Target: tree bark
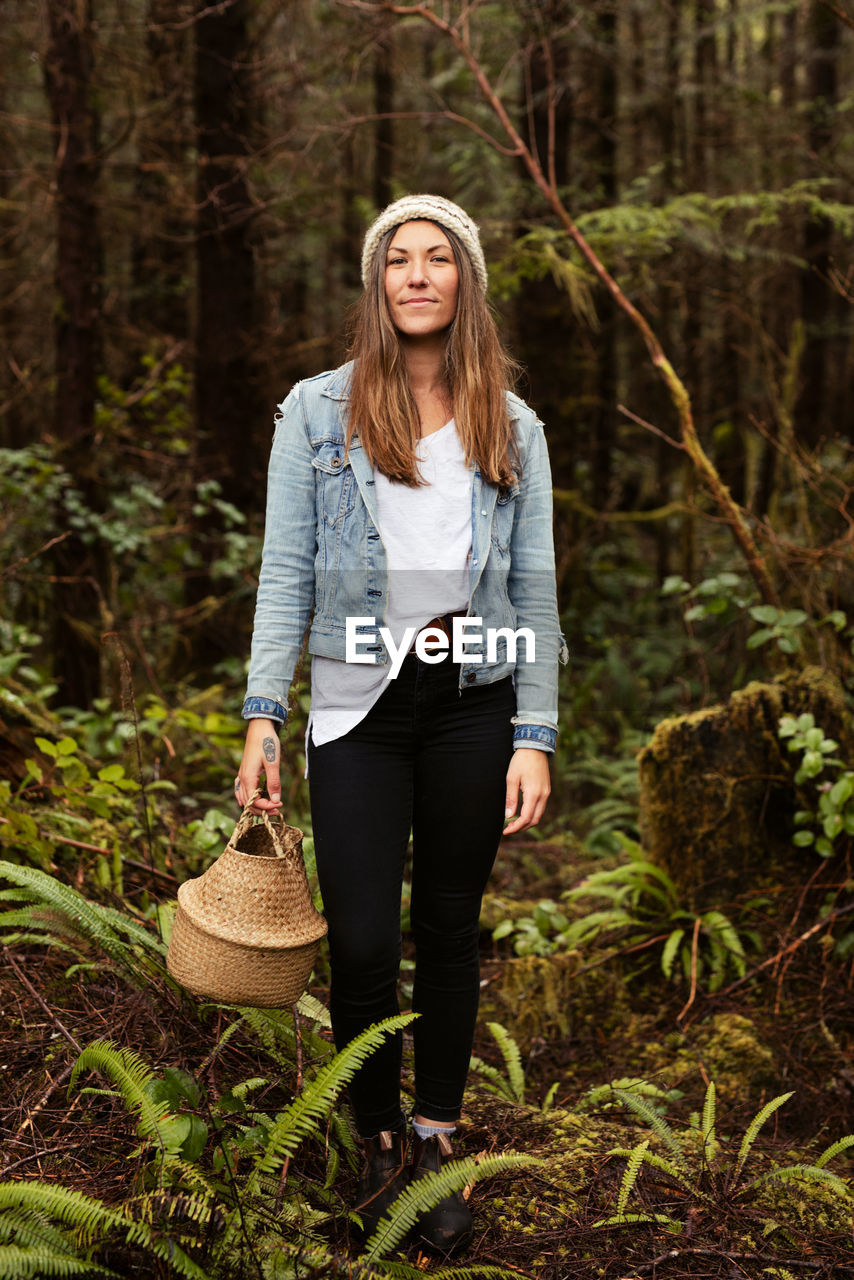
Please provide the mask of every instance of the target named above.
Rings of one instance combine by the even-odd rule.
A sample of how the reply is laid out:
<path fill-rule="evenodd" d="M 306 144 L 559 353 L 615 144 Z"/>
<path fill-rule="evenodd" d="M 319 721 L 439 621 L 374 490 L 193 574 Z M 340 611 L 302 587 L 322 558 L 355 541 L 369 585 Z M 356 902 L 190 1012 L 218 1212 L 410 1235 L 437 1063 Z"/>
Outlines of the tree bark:
<path fill-rule="evenodd" d="M 394 169 L 394 122 L 389 115 L 394 109 L 394 79 L 393 66 L 394 44 L 393 26 L 387 15 L 383 15 L 382 24 L 378 32 L 374 57 L 373 74 L 374 109 L 376 116 L 374 131 L 374 164 L 373 197 L 376 210 L 381 210 L 393 200 L 392 189 Z"/>
<path fill-rule="evenodd" d="M 95 423 L 96 379 L 100 365 L 100 302 L 102 262 L 96 193 L 99 178 L 97 97 L 94 84 L 95 44 L 90 0 L 48 0 L 49 45 L 45 61 L 45 80 L 54 135 L 57 224 L 55 283 L 58 301 L 55 320 L 56 380 L 53 429 L 61 447 L 60 456 L 89 505 L 97 508 L 96 483 L 92 475 L 91 454 Z M 57 546 L 54 557 L 55 587 L 55 670 L 61 701 L 88 707 L 100 691 L 99 626 L 101 596 L 93 554 L 75 535 Z"/>
<path fill-rule="evenodd" d="M 827 356 L 833 315 L 835 311 L 834 296 L 827 282 L 831 261 L 832 224 L 825 217 L 813 215 L 807 218 L 803 231 L 803 253 L 807 266 L 801 277 L 800 302 L 805 334 L 800 393 L 795 408 L 795 425 L 798 438 L 811 447 L 815 447 L 823 436 L 834 433 L 834 425 L 828 417 Z M 813 161 L 812 172 L 823 176 L 834 140 L 834 117 L 838 94 L 839 21 L 823 0 L 811 0 L 807 27 L 807 89 L 809 116 L 809 150 Z"/>
<path fill-rule="evenodd" d="M 179 206 L 182 172 L 189 140 L 188 106 L 183 63 L 187 34 L 179 20 L 186 16 L 186 5 L 175 0 L 148 0 L 146 40 L 147 62 L 145 110 L 138 125 L 137 222 L 132 251 L 131 325 L 140 331 L 139 340 L 143 348 L 154 339 L 165 337 L 181 340 L 188 338 L 189 322 L 187 301 L 191 268 L 187 247 L 188 211 Z"/>

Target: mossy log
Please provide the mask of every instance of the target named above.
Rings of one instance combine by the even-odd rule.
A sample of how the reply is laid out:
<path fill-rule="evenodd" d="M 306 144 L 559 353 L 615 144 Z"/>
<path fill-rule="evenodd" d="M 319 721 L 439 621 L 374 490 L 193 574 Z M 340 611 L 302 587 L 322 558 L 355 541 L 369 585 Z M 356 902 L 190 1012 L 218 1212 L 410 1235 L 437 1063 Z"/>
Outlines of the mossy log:
<path fill-rule="evenodd" d="M 641 836 L 646 855 L 674 880 L 681 900 L 695 910 L 722 907 L 740 895 L 776 883 L 799 883 L 812 870 L 816 854 L 791 846 L 793 812 L 798 806 L 792 782 L 792 757 L 776 734 L 781 715 L 811 712 L 825 733 L 839 741 L 842 759 L 854 759 L 854 727 L 839 680 L 818 667 L 808 667 L 796 674 L 785 674 L 772 683 L 753 682 L 731 695 L 727 702 L 659 723 L 649 744 L 639 752 Z"/>
<path fill-rule="evenodd" d="M 512 957 L 503 963 L 499 977 L 487 986 L 482 995 L 480 1013 L 481 1022 L 496 1018 L 523 1047 L 528 1047 L 535 1036 L 563 1037 L 575 1035 L 582 1024 L 592 1021 L 603 1035 L 624 1023 L 628 1015 L 630 997 L 619 973 L 612 969 L 586 967 L 576 951 L 545 956 Z"/>

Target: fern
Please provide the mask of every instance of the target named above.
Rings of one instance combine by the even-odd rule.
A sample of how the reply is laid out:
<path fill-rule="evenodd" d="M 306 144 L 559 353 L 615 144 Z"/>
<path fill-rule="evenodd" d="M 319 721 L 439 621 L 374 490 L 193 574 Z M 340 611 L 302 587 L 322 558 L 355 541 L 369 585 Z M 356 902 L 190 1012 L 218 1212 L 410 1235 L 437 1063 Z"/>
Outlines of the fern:
<path fill-rule="evenodd" d="M 590 1226 L 597 1228 L 624 1226 L 639 1223 L 651 1223 L 665 1226 L 670 1229 L 682 1230 L 683 1224 L 663 1213 L 629 1213 L 631 1214 L 616 1215 L 593 1222 Z"/>
<path fill-rule="evenodd" d="M 34 1212 L 27 1213 L 17 1209 L 8 1209 L 0 1220 L 0 1241 L 13 1241 L 16 1245 L 31 1248 L 40 1248 L 62 1252 L 66 1248 L 67 1242 L 60 1229 L 52 1225 L 47 1215 Z"/>
<path fill-rule="evenodd" d="M 378 1047 L 387 1035 L 395 1033 L 411 1023 L 417 1015 L 409 1013 L 388 1018 L 372 1026 L 358 1036 L 325 1065 L 294 1101 L 280 1116 L 270 1131 L 264 1156 L 256 1168 L 257 1173 L 272 1173 L 285 1157 L 293 1155 L 303 1138 L 317 1131 L 318 1121 L 328 1113 L 338 1095 L 370 1053 Z"/>
<path fill-rule="evenodd" d="M 162 1129 L 162 1123 L 170 1113 L 169 1103 L 152 1101 L 145 1088 L 155 1081 L 154 1073 L 138 1056 L 128 1049 L 116 1046 L 108 1041 L 96 1041 L 85 1048 L 74 1064 L 67 1091 L 69 1096 L 81 1071 L 96 1069 L 112 1081 L 128 1109 L 137 1113 L 139 1136 L 154 1138 L 165 1151 L 167 1145 Z"/>
<path fill-rule="evenodd" d="M 154 962 L 159 971 L 164 972 L 160 957 L 164 949 L 163 944 L 140 924 L 122 913 L 89 901 L 79 892 L 38 868 L 0 861 L 0 877 L 17 884 L 21 891 L 19 897 L 54 913 L 51 926 L 73 940 L 82 940 L 107 954 L 135 984 L 145 981 L 140 972 L 140 946 L 149 960 Z M 31 924 L 36 926 L 38 912 L 33 912 Z"/>
<path fill-rule="evenodd" d="M 15 1245 L 1 1245 L 0 1250 L 0 1275 L 5 1280 L 40 1280 L 49 1277 L 88 1276 L 106 1276 L 121 1280 L 117 1273 L 93 1262 L 85 1260 L 68 1253 L 62 1253 L 42 1247 L 26 1248 Z"/>
<path fill-rule="evenodd" d="M 629 1196 L 634 1186 L 643 1163 L 644 1155 L 649 1145 L 649 1139 L 644 1139 L 630 1154 L 618 1194 L 617 1209 L 617 1217 L 622 1219 L 624 1215 Z"/>
<path fill-rule="evenodd" d="M 691 1178 L 689 1173 L 664 1157 L 645 1149 L 641 1158 L 642 1162 L 673 1179 L 690 1194 L 710 1205 L 714 1203 L 713 1197 L 702 1191 Z M 607 1153 L 630 1159 L 634 1153 L 632 1149 L 616 1148 Z"/>
<path fill-rule="evenodd" d="M 309 1019 L 326 1029 L 331 1029 L 331 1019 L 328 1009 L 315 997 L 308 992 L 304 992 L 297 1002 L 297 1009 L 300 1015 Z"/>
<path fill-rule="evenodd" d="M 414 1227 L 419 1216 L 436 1205 L 443 1199 L 467 1185 L 512 1169 L 530 1167 L 544 1163 L 534 1157 L 510 1152 L 485 1158 L 479 1161 L 472 1157 L 451 1161 L 439 1171 L 419 1178 L 408 1186 L 396 1199 L 365 1246 L 365 1256 L 371 1262 L 398 1246 Z"/>
<path fill-rule="evenodd" d="M 131 1219 L 126 1212 L 110 1209 L 100 1201 L 60 1185 L 29 1181 L 0 1184 L 0 1214 L 7 1209 L 34 1215 L 36 1221 L 41 1221 L 46 1217 L 59 1219 L 73 1229 L 78 1242 L 88 1245 L 101 1242 L 112 1232 L 121 1232 L 128 1244 L 138 1244 L 158 1258 L 167 1261 L 175 1274 L 191 1280 L 208 1280 L 206 1273 L 184 1253 L 173 1238 L 162 1238 L 147 1223 Z M 65 1270 L 49 1270 L 51 1259 L 59 1265 L 63 1260 L 60 1255 L 49 1254 L 43 1249 L 36 1249 L 30 1255 L 40 1259 L 41 1270 L 19 1270 L 10 1274 L 38 1277 L 42 1275 L 85 1274 L 83 1260 L 69 1254 L 69 1267 Z M 85 1263 L 94 1274 L 114 1274 L 93 1262 Z M 0 1246 L 1 1251 L 13 1250 L 16 1246 Z M 26 1265 L 25 1259 L 19 1258 L 16 1265 Z M 6 1278 L 7 1272 L 0 1269 L 0 1273 Z"/>
<path fill-rule="evenodd" d="M 847 1184 L 843 1179 L 825 1168 L 810 1164 L 796 1164 L 770 1171 L 757 1177 L 740 1190 L 738 1194 L 742 1194 L 748 1190 L 765 1183 L 795 1181 L 810 1182 L 825 1185 L 841 1197 L 853 1201 Z"/>
<path fill-rule="evenodd" d="M 701 1131 L 705 1156 L 707 1163 L 713 1164 L 718 1151 L 716 1132 L 716 1091 L 714 1081 L 710 1079 L 705 1096 L 701 1126 Z"/>
<path fill-rule="evenodd" d="M 673 967 L 680 951 L 686 932 L 684 928 L 675 928 L 669 935 L 662 950 L 661 967 L 664 976 L 669 980 L 672 976 Z"/>
<path fill-rule="evenodd" d="M 665 1089 L 641 1077 L 624 1077 L 610 1081 L 607 1085 L 594 1086 L 587 1090 L 576 1105 L 576 1110 L 584 1111 L 600 1107 L 613 1106 L 617 1090 L 634 1093 L 665 1104 L 682 1097 L 682 1091 L 675 1089 Z"/>
<path fill-rule="evenodd" d="M 524 1105 L 525 1099 L 525 1079 L 519 1046 L 503 1025 L 497 1022 L 488 1022 L 488 1028 L 496 1041 L 504 1059 L 510 1090 L 511 1099 L 520 1105 Z"/>
<path fill-rule="evenodd" d="M 848 1135 L 831 1144 L 813 1163 L 813 1167 L 818 1168 L 823 1168 L 832 1159 L 837 1155 L 854 1146 L 854 1135 Z"/>
<path fill-rule="evenodd" d="M 741 1142 L 732 1179 L 732 1186 L 736 1185 L 738 1181 L 750 1151 L 761 1129 L 770 1116 L 793 1096 L 793 1090 L 784 1094 L 779 1095 L 767 1103 L 752 1120 Z"/>
<path fill-rule="evenodd" d="M 482 1077 L 485 1082 L 483 1086 L 486 1090 L 509 1101 L 515 1101 L 510 1083 L 497 1068 L 485 1062 L 476 1055 L 472 1055 L 470 1059 L 470 1069 Z"/>
<path fill-rule="evenodd" d="M 672 1129 L 667 1123 L 646 1100 L 636 1094 L 620 1088 L 615 1088 L 614 1093 L 629 1109 L 633 1111 L 650 1126 L 672 1154 L 678 1165 L 684 1169 L 686 1165 L 685 1156 L 681 1146 Z"/>

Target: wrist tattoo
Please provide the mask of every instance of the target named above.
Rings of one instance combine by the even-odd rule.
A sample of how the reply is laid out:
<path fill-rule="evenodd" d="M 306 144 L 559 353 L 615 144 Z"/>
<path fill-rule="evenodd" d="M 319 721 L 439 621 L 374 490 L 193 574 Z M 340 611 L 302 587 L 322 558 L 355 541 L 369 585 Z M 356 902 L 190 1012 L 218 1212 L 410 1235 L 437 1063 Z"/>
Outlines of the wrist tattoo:
<path fill-rule="evenodd" d="M 265 757 L 268 762 L 274 762 L 276 759 L 276 740 L 273 736 L 268 736 L 263 739 L 262 745 Z"/>

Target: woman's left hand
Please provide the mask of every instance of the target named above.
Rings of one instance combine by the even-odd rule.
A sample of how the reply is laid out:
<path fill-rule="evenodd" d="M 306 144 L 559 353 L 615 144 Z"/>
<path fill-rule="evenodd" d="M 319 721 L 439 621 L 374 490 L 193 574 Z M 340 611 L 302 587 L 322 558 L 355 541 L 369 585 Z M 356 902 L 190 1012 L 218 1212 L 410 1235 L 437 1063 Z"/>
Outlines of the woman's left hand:
<path fill-rule="evenodd" d="M 506 788 L 505 818 L 512 819 L 517 810 L 520 790 L 522 794 L 522 806 L 520 816 L 504 827 L 503 835 L 511 834 L 528 829 L 537 824 L 542 816 L 551 789 L 550 782 L 548 753 L 534 748 L 520 748 L 515 750 L 507 773 Z"/>

